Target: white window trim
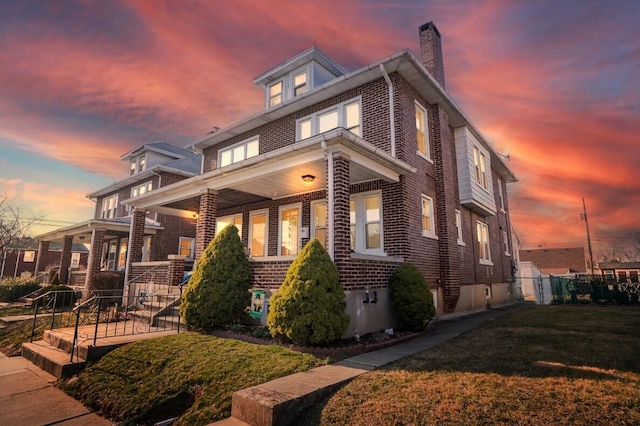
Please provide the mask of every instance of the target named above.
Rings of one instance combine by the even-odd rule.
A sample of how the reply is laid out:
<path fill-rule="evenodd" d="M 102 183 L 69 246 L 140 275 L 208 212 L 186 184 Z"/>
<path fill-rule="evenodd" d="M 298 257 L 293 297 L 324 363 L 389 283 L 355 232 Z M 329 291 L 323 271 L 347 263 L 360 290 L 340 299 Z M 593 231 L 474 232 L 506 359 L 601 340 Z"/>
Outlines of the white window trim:
<path fill-rule="evenodd" d="M 248 239 L 247 248 L 251 257 L 260 258 L 264 258 L 268 256 L 269 228 L 269 209 L 263 209 L 249 212 L 248 235 Z M 255 256 L 250 250 L 252 246 L 253 228 L 253 218 L 260 215 L 265 215 L 265 229 L 264 252 L 265 250 L 264 256 Z"/>
<path fill-rule="evenodd" d="M 195 238 L 185 237 L 179 237 L 178 253 L 180 253 L 180 250 L 182 246 L 182 242 L 185 241 L 189 241 L 190 243 L 190 256 L 186 256 L 186 260 L 194 260 L 195 252 Z"/>
<path fill-rule="evenodd" d="M 295 257 L 300 252 L 301 248 L 301 236 L 300 236 L 302 217 L 302 203 L 294 203 L 296 204 L 283 205 L 279 206 L 278 211 L 278 245 L 277 256 L 291 256 Z M 292 210 L 297 208 L 298 212 L 297 237 L 297 250 L 295 254 L 289 255 L 283 255 L 282 252 L 282 214 L 284 210 Z"/>
<path fill-rule="evenodd" d="M 266 95 L 266 105 L 267 109 L 275 107 L 282 104 L 285 100 L 286 87 L 285 78 L 283 78 L 273 82 L 267 86 Z M 280 102 L 271 106 L 271 88 L 279 83 L 283 84 L 282 85 L 280 95 Z"/>
<path fill-rule="evenodd" d="M 242 141 L 219 150 L 217 154 L 217 162 L 218 168 L 227 167 L 240 162 L 254 157 L 254 156 L 249 157 L 247 157 L 247 149 L 249 144 L 255 141 L 259 142 L 258 143 L 258 152 L 255 156 L 256 156 L 260 155 L 260 139 L 258 134 L 252 137 Z M 233 157 L 233 153 L 234 149 L 244 144 L 245 157 L 241 160 L 234 161 Z M 227 151 L 231 151 L 231 162 L 225 166 L 221 166 L 222 154 Z"/>
<path fill-rule="evenodd" d="M 423 114 L 424 120 L 423 124 L 425 131 L 425 147 L 426 153 L 420 152 L 416 145 L 416 154 L 421 157 L 432 163 L 433 163 L 433 159 L 431 158 L 430 139 L 429 118 L 427 109 L 421 105 L 418 101 L 415 101 L 415 105 L 416 109 L 420 109 Z M 416 126 L 416 131 L 418 130 Z M 417 145 L 417 138 L 416 143 Z"/>
<path fill-rule="evenodd" d="M 356 237 L 355 252 L 357 253 L 377 255 L 382 256 L 386 256 L 384 249 L 384 234 L 383 211 L 383 206 L 382 191 L 378 190 L 355 194 L 350 197 L 350 201 L 354 201 L 355 207 L 356 219 L 355 223 L 356 227 Z M 366 216 L 365 199 L 372 196 L 378 196 L 380 201 L 380 248 L 372 249 L 366 249 Z"/>
<path fill-rule="evenodd" d="M 103 198 L 102 203 L 100 217 L 102 219 L 110 219 L 115 218 L 117 214 L 117 210 L 119 194 L 113 194 L 113 195 Z M 109 209 L 108 207 L 110 198 L 114 200 L 113 208 Z M 113 211 L 113 215 L 110 214 L 111 211 Z"/>
<path fill-rule="evenodd" d="M 428 214 L 430 222 L 431 231 L 425 230 L 421 219 L 422 236 L 433 239 L 439 239 L 435 232 L 434 202 L 433 198 L 428 196 L 424 194 L 421 194 L 421 218 L 424 218 L 424 201 L 427 201 L 429 205 L 429 210 Z"/>
<path fill-rule="evenodd" d="M 80 263 L 80 258 L 81 254 L 78 252 L 73 252 L 71 258 L 70 268 L 78 268 Z"/>
<path fill-rule="evenodd" d="M 461 246 L 465 246 L 466 244 L 464 243 L 462 229 L 462 220 L 461 211 L 456 209 L 455 212 L 456 217 L 457 235 L 457 244 Z"/>
<path fill-rule="evenodd" d="M 503 183 L 501 179 L 497 179 L 498 193 L 498 201 L 499 207 L 501 212 L 505 213 L 505 204 L 503 188 Z"/>
<path fill-rule="evenodd" d="M 476 223 L 476 234 L 478 233 L 478 226 L 487 230 L 486 235 L 487 240 L 486 242 L 487 250 L 486 257 L 481 255 L 484 250 L 479 250 L 479 264 L 493 266 L 491 254 L 491 249 L 489 228 L 488 224 L 478 221 Z M 479 238 L 478 244 L 486 245 L 485 244 L 484 238 L 481 242 Z M 479 235 L 476 235 L 477 239 Z"/>
<path fill-rule="evenodd" d="M 361 136 L 363 132 L 362 107 L 362 96 L 358 96 L 324 109 L 296 120 L 296 141 L 301 141 L 300 124 L 305 121 L 310 120 L 311 126 L 310 137 L 318 135 L 317 122 L 318 117 L 331 111 L 336 110 L 338 114 L 338 119 L 337 128 L 343 128 L 347 130 L 345 121 L 346 117 L 345 110 L 345 106 L 358 101 L 359 107 L 359 124 Z"/>

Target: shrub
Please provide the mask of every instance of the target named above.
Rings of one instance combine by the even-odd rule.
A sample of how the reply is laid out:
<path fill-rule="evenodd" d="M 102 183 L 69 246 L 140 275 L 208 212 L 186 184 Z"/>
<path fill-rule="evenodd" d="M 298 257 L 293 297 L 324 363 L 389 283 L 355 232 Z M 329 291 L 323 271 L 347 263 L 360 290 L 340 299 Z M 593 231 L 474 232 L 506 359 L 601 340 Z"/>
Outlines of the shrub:
<path fill-rule="evenodd" d="M 206 331 L 210 330 L 238 319 L 250 302 L 250 267 L 241 241 L 238 234 L 238 229 L 234 226 L 228 226 L 218 233 L 203 253 L 187 285 L 180 308 L 180 313 L 188 325 Z"/>
<path fill-rule="evenodd" d="M 93 278 L 91 290 L 96 292 L 96 294 L 106 296 L 121 296 L 124 286 L 124 275 L 114 272 L 98 272 Z"/>
<path fill-rule="evenodd" d="M 0 301 L 5 302 L 14 302 L 27 295 L 41 288 L 39 282 L 34 279 L 27 279 L 5 278 L 0 281 Z"/>
<path fill-rule="evenodd" d="M 56 292 L 40 299 L 35 304 L 40 307 L 46 307 L 50 308 L 54 306 L 54 300 L 55 302 L 55 308 L 68 307 L 74 306 L 77 299 L 76 294 L 72 288 L 64 285 L 50 285 L 39 290 L 36 296 L 41 296 L 51 292 Z"/>
<path fill-rule="evenodd" d="M 426 325 L 427 320 L 431 319 L 435 314 L 435 308 L 433 300 L 433 296 L 422 274 L 418 268 L 409 263 L 403 263 L 396 270 L 390 279 L 389 290 L 390 298 L 398 319 L 398 327 L 405 330 L 416 331 L 422 330 Z"/>
<path fill-rule="evenodd" d="M 345 296 L 339 281 L 338 270 L 318 240 L 314 238 L 304 247 L 290 266 L 285 279 L 277 293 L 272 296 L 267 320 L 271 335 L 280 340 L 289 340 L 298 345 L 317 345 L 329 343 L 340 338 L 349 324 L 349 317 L 345 311 L 346 307 Z"/>
<path fill-rule="evenodd" d="M 50 286 L 58 286 L 62 283 L 60 283 L 59 274 L 57 271 L 53 276 L 49 283 Z"/>

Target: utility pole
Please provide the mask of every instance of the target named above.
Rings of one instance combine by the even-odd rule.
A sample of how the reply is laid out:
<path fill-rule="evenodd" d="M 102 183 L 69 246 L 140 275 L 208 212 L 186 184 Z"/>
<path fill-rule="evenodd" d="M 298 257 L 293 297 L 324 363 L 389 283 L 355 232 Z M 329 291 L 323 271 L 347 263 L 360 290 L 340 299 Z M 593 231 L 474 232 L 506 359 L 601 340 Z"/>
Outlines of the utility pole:
<path fill-rule="evenodd" d="M 589 226 L 587 216 L 586 206 L 584 196 L 582 200 L 583 202 L 583 212 L 584 210 L 583 216 L 585 221 L 586 227 L 589 254 L 590 258 L 590 264 L 591 273 L 592 277 L 594 274 L 593 255 L 591 242 L 590 235 Z"/>

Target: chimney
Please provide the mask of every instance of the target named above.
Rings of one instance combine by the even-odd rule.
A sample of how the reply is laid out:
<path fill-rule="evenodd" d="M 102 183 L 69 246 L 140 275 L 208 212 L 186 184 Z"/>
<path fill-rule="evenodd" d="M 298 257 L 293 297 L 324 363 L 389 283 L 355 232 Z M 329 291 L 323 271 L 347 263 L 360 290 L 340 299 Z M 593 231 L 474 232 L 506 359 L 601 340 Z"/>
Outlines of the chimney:
<path fill-rule="evenodd" d="M 431 21 L 424 24 L 419 27 L 420 41 L 420 47 L 422 58 L 422 64 L 427 70 L 442 87 L 443 89 L 445 88 L 444 69 L 441 42 L 441 37 L 440 33 L 433 22 Z"/>

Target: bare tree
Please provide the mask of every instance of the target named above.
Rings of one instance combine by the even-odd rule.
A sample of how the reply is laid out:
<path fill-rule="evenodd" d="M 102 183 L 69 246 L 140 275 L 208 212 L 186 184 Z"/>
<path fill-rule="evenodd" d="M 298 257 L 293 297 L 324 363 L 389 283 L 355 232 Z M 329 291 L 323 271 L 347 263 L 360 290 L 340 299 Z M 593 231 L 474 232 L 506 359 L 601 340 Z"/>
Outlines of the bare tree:
<path fill-rule="evenodd" d="M 27 236 L 29 227 L 38 219 L 32 216 L 30 217 L 25 216 L 24 213 L 14 198 L 10 198 L 6 193 L 0 199 L 0 259 L 3 259 L 6 251 L 23 238 Z"/>

